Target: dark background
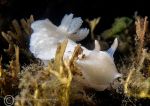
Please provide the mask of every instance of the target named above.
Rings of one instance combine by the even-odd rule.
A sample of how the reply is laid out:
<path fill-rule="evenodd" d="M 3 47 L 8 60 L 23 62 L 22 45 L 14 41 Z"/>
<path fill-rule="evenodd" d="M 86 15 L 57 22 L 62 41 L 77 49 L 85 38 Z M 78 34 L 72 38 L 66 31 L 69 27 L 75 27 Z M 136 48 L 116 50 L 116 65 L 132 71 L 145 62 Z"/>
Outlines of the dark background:
<path fill-rule="evenodd" d="M 146 1 L 142 0 L 142 1 L 135 0 L 137 1 L 129 0 L 117 0 L 119 1 L 111 0 L 0 0 L 0 16 L 8 19 L 9 20 L 15 19 L 26 18 L 30 16 L 32 14 L 34 15 L 35 19 L 49 18 L 53 22 L 56 24 L 59 24 L 62 17 L 67 13 L 67 14 L 72 13 L 76 15 L 74 16 L 81 16 L 83 19 L 88 18 L 92 19 L 93 18 L 100 17 L 98 16 L 102 17 L 101 24 L 107 25 L 106 26 L 113 22 L 114 18 L 124 16 L 133 17 L 136 10 L 138 13 L 138 15 L 145 16 L 150 16 L 150 3 L 148 3 L 148 0 Z"/>
<path fill-rule="evenodd" d="M 30 15 L 33 14 L 35 20 L 40 19 L 49 18 L 54 24 L 59 25 L 61 20 L 64 15 L 64 14 L 68 14 L 73 13 L 76 17 L 80 16 L 84 20 L 88 18 L 89 19 L 98 18 L 96 17 L 101 17 L 100 23 L 96 26 L 95 34 L 99 34 L 103 32 L 105 30 L 111 27 L 112 23 L 113 23 L 115 18 L 120 17 L 126 16 L 132 18 L 133 18 L 136 11 L 137 11 L 138 15 L 142 16 L 146 16 L 150 17 L 150 3 L 148 3 L 148 0 L 147 1 L 141 0 L 143 1 L 133 0 L 117 0 L 119 1 L 113 0 L 0 0 L 0 32 L 3 31 L 8 31 L 9 29 L 8 25 L 11 25 L 11 21 L 14 19 L 20 20 L 22 18 L 29 18 Z M 1 40 L 0 42 L 0 49 L 2 49 L 2 44 L 4 44 Z M 88 26 L 86 22 L 85 23 L 84 21 L 83 25 L 85 24 L 87 28 Z M 2 39 L 1 35 L 0 38 Z"/>

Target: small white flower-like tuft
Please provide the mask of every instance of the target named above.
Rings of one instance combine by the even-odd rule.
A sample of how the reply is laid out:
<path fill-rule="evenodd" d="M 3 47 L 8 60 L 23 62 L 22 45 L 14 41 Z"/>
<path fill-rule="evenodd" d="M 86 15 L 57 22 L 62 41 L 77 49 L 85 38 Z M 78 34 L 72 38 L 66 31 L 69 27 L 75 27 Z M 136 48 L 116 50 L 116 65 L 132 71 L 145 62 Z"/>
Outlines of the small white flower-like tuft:
<path fill-rule="evenodd" d="M 81 18 L 82 17 L 77 17 L 73 18 L 73 14 L 68 14 L 70 15 L 65 15 L 61 22 L 60 26 L 58 28 L 60 31 L 68 33 L 69 36 L 68 37 L 73 40 L 75 41 L 79 41 L 84 39 L 88 35 L 89 31 L 87 28 L 82 28 L 80 29 L 81 26 L 83 22 Z"/>
<path fill-rule="evenodd" d="M 49 60 L 53 58 L 54 58 L 57 45 L 57 43 L 58 43 L 67 38 L 76 41 L 78 41 L 83 39 L 88 35 L 89 31 L 87 28 L 80 28 L 83 22 L 81 18 L 82 17 L 77 17 L 73 18 L 73 14 L 68 14 L 70 15 L 65 15 L 61 22 L 61 23 L 58 27 L 53 24 L 52 22 L 47 19 L 43 20 L 39 20 L 34 22 L 31 24 L 31 28 L 33 29 L 33 32 L 31 36 L 30 43 L 30 50 L 34 55 L 34 56 L 43 60 Z"/>

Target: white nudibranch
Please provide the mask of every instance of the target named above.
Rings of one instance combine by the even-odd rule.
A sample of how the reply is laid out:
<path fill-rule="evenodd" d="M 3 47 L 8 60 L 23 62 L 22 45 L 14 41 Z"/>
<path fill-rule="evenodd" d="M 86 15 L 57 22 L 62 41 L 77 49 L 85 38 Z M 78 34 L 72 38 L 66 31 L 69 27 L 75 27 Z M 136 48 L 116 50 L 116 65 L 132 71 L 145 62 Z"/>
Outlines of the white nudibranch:
<path fill-rule="evenodd" d="M 65 59 L 69 59 L 71 56 L 77 43 L 74 41 L 78 41 L 82 40 L 88 35 L 89 31 L 87 28 L 80 28 L 82 24 L 83 20 L 79 17 L 77 17 L 73 18 L 73 14 L 68 14 L 70 15 L 65 15 L 61 22 L 61 23 L 58 27 L 56 26 L 50 21 L 48 19 L 35 21 L 31 25 L 32 30 L 33 28 L 33 32 L 30 39 L 30 50 L 36 58 L 38 58 L 42 60 L 46 64 L 50 60 L 54 58 L 56 52 L 58 42 L 59 43 L 66 39 L 68 39 L 68 43 L 65 51 L 64 58 Z M 83 49 L 83 53 L 85 57 L 76 61 L 76 64 L 83 74 L 83 76 L 90 87 L 91 87 L 97 90 L 101 91 L 107 88 L 113 80 L 119 77 L 121 77 L 121 74 L 117 72 L 116 66 L 115 66 L 113 58 L 113 55 L 118 45 L 118 41 L 116 37 L 110 49 L 107 51 L 100 51 L 100 46 L 98 42 L 99 41 L 95 41 L 95 49 L 93 50 L 89 50 L 82 46 L 80 47 Z"/>

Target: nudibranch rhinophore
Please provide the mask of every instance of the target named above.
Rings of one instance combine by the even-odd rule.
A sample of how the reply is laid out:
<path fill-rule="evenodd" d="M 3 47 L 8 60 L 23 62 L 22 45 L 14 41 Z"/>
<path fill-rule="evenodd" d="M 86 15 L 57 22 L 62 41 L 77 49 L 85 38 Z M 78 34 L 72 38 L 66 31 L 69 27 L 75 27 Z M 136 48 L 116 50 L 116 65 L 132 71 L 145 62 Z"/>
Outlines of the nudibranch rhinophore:
<path fill-rule="evenodd" d="M 58 27 L 56 26 L 50 21 L 48 19 L 35 21 L 31 25 L 32 30 L 33 28 L 33 33 L 31 34 L 30 43 L 30 50 L 33 54 L 35 57 L 40 59 L 46 64 L 47 64 L 49 60 L 53 59 L 55 56 L 56 51 L 57 47 L 57 44 L 62 42 L 63 40 L 68 39 L 68 43 L 64 54 L 64 59 L 70 59 L 75 47 L 77 46 L 77 43 L 74 41 L 78 41 L 82 40 L 88 35 L 89 31 L 87 28 L 80 28 L 83 22 L 81 18 L 77 17 L 73 18 L 73 14 L 68 14 L 70 15 L 65 15 L 61 22 L 61 23 Z M 113 82 L 115 78 L 121 77 L 121 74 L 117 72 L 116 66 L 115 66 L 113 58 L 113 55 L 118 45 L 118 42 L 117 37 L 114 41 L 114 42 L 108 51 L 102 51 L 101 52 L 99 43 L 95 39 L 95 49 L 93 50 L 89 50 L 82 46 L 81 47 L 83 50 L 83 54 L 86 56 L 83 58 L 79 58 L 76 62 L 77 67 L 80 69 L 83 74 L 83 76 L 90 87 L 91 87 L 97 90 L 101 91 L 105 89 L 109 86 L 111 82 Z"/>

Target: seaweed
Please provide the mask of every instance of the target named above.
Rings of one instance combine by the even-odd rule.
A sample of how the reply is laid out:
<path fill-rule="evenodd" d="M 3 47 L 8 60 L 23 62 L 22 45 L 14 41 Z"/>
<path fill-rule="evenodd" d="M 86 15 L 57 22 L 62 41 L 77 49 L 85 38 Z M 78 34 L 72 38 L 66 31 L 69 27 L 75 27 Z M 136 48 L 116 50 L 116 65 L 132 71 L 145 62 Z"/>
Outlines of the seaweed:
<path fill-rule="evenodd" d="M 129 67 L 129 72 L 124 85 L 124 92 L 129 96 L 133 96 L 137 98 L 150 98 L 150 93 L 149 88 L 150 90 L 150 85 L 149 78 L 150 80 L 149 72 L 149 68 L 148 68 L 150 64 L 149 65 L 150 59 L 150 55 L 147 51 L 144 46 L 145 40 L 144 42 L 145 36 L 145 32 L 146 34 L 148 24 L 147 17 L 146 17 L 143 19 L 139 17 L 137 17 L 137 21 L 135 22 L 136 26 L 136 31 L 137 35 L 136 44 L 137 48 L 134 60 L 132 65 L 130 69 Z"/>
<path fill-rule="evenodd" d="M 143 18 L 137 16 L 134 27 L 133 22 L 130 18 L 125 17 L 121 18 L 117 18 L 115 22 L 110 29 L 105 31 L 99 35 L 94 34 L 94 31 L 100 20 L 100 18 L 95 19 L 88 22 L 91 31 L 90 35 L 92 40 L 98 39 L 102 47 L 102 49 L 106 49 L 110 42 L 112 38 L 117 37 L 119 38 L 120 48 L 119 46 L 119 51 L 116 56 L 120 56 L 123 52 L 124 57 L 116 58 L 121 60 L 115 62 L 118 64 L 118 69 L 123 75 L 123 77 L 115 80 L 107 90 L 99 92 L 84 85 L 81 80 L 83 79 L 82 74 L 80 70 L 76 65 L 76 61 L 82 54 L 82 48 L 78 44 L 74 49 L 71 59 L 67 61 L 62 59 L 66 48 L 68 40 L 64 40 L 62 43 L 58 44 L 57 51 L 54 60 L 50 60 L 47 67 L 35 59 L 33 57 L 29 50 L 29 39 L 32 32 L 30 25 L 34 20 L 32 15 L 29 20 L 21 19 L 20 23 L 16 20 L 12 21 L 11 31 L 2 32 L 2 35 L 9 45 L 8 49 L 2 48 L 9 57 L 7 61 L 11 61 L 8 63 L 2 60 L 6 59 L 6 55 L 1 54 L 0 63 L 0 97 L 5 97 L 8 95 L 12 95 L 15 100 L 14 106 L 26 106 L 30 105 L 39 106 L 68 106 L 85 105 L 89 106 L 104 105 L 108 105 L 110 100 L 110 103 L 122 105 L 137 105 L 146 104 L 146 100 L 149 100 L 150 96 L 150 54 L 149 52 L 150 48 L 146 46 L 150 43 L 147 39 L 149 37 L 147 17 Z M 131 51 L 126 53 L 125 49 Z"/>
<path fill-rule="evenodd" d="M 2 56 L 0 59 L 0 96 L 4 97 L 4 96 L 8 95 L 12 95 L 14 96 L 18 93 L 19 89 L 18 90 L 19 80 L 20 67 L 19 58 L 19 49 L 16 45 L 15 50 L 15 60 L 11 60 L 9 65 L 7 69 L 3 69 L 1 61 L 2 61 Z"/>
<path fill-rule="evenodd" d="M 16 97 L 16 99 L 15 106 L 23 106 L 30 105 L 41 106 L 45 106 L 50 105 L 50 106 L 54 105 L 69 106 L 70 102 L 71 88 L 72 78 L 73 78 L 72 71 L 76 71 L 73 69 L 75 69 L 73 64 L 79 53 L 81 48 L 80 48 L 79 44 L 75 49 L 71 59 L 68 61 L 64 61 L 63 58 L 64 52 L 67 44 L 67 40 L 66 39 L 63 43 L 59 44 L 57 50 L 54 61 L 49 63 L 48 67 L 45 67 L 41 65 L 36 64 L 29 66 L 31 67 L 28 66 L 23 69 L 25 69 L 22 74 L 21 83 L 20 81 L 19 87 L 21 90 L 21 91 Z"/>
<path fill-rule="evenodd" d="M 32 14 L 29 19 L 25 20 L 26 19 L 22 19 L 21 18 L 20 23 L 16 20 L 13 20 L 12 22 L 11 31 L 3 32 L 3 30 L 1 34 L 2 36 L 7 42 L 9 46 L 8 45 L 8 49 L 4 49 L 4 51 L 9 57 L 9 59 L 12 59 L 15 53 L 15 48 L 13 48 L 17 45 L 20 49 L 20 53 L 21 57 L 20 55 L 21 58 L 24 57 L 26 61 L 29 60 L 27 61 L 32 61 L 32 55 L 29 50 L 29 44 L 30 34 L 32 33 L 31 24 L 34 20 Z M 22 63 L 22 59 L 19 60 L 21 60 L 20 62 Z"/>

